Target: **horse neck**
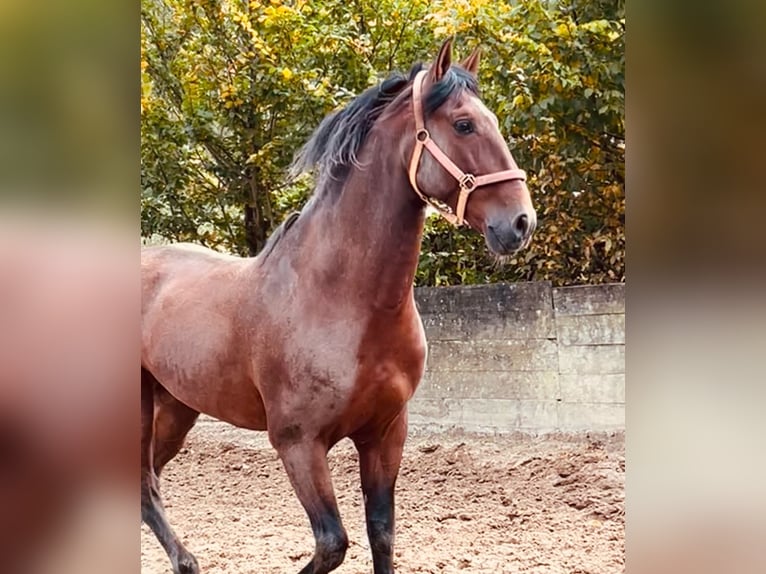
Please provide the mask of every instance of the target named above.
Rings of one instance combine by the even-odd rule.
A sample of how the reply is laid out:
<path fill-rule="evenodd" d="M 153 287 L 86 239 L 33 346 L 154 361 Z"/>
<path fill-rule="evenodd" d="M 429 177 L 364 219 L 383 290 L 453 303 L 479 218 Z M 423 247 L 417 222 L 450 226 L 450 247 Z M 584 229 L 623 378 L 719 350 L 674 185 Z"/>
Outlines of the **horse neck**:
<path fill-rule="evenodd" d="M 374 129 L 360 154 L 359 162 L 363 167 L 353 167 L 335 196 L 326 198 L 324 209 L 318 209 L 316 222 L 326 226 L 323 240 L 327 240 L 335 247 L 334 261 L 339 273 L 362 293 L 365 300 L 373 302 L 375 307 L 395 310 L 410 301 L 419 256 L 426 209 L 412 190 L 402 161 L 394 151 L 399 149 L 399 139 L 390 132 Z"/>

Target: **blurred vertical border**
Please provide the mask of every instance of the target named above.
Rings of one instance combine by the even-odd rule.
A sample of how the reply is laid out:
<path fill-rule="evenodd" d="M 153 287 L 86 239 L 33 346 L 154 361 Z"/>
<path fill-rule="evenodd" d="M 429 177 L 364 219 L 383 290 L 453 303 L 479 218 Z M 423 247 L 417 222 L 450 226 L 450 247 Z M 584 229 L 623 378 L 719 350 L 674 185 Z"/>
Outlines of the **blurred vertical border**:
<path fill-rule="evenodd" d="M 766 560 L 760 546 L 766 535 L 766 482 L 763 478 L 766 429 L 766 369 L 763 361 L 766 350 L 766 243 L 763 239 L 766 195 L 763 171 L 766 154 L 766 4 L 742 0 L 685 2 L 645 0 L 628 2 L 627 51 L 627 267 L 628 271 L 627 340 L 627 571 L 633 573 L 766 572 Z"/>
<path fill-rule="evenodd" d="M 140 7 L 137 2 L 103 2 L 96 0 L 54 0 L 44 3 L 4 0 L 0 1 L 0 552 L 3 574 L 140 572 L 138 467 L 139 413 L 138 359 L 139 315 L 140 59 Z"/>

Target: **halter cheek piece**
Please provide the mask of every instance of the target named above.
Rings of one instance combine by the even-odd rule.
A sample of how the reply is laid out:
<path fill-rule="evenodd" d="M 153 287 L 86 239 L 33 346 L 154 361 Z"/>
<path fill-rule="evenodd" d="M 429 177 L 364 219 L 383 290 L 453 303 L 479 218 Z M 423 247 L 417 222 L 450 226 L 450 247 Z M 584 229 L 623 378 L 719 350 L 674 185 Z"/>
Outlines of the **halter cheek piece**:
<path fill-rule="evenodd" d="M 511 169 L 478 176 L 468 173 L 464 173 L 434 142 L 424 124 L 424 119 L 422 99 L 422 86 L 427 71 L 423 70 L 418 73 L 414 80 L 412 97 L 416 131 L 415 136 L 415 144 L 409 166 L 409 180 L 414 190 L 423 201 L 433 207 L 441 215 L 455 226 L 463 225 L 466 205 L 470 194 L 478 187 L 502 181 L 515 180 L 526 181 L 526 173 L 520 169 Z M 416 179 L 418 167 L 424 148 L 428 150 L 437 162 L 458 181 L 460 191 L 455 212 L 447 206 L 424 194 L 418 187 Z"/>

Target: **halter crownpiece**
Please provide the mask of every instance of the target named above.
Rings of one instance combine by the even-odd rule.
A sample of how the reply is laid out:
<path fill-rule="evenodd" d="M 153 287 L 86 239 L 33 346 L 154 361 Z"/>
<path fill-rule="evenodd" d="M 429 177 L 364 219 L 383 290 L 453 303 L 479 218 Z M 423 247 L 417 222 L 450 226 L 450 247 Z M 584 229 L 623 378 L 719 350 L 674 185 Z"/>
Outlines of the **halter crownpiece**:
<path fill-rule="evenodd" d="M 415 122 L 415 143 L 408 171 L 410 182 L 414 190 L 423 201 L 434 208 L 441 215 L 455 226 L 461 226 L 464 222 L 465 210 L 469 195 L 478 187 L 502 181 L 518 180 L 526 181 L 526 173 L 520 169 L 511 169 L 478 176 L 464 172 L 441 150 L 431 138 L 429 131 L 425 128 L 422 99 L 422 87 L 427 71 L 422 69 L 416 76 L 414 80 L 412 97 Z M 457 180 L 460 189 L 455 212 L 441 202 L 424 194 L 417 185 L 417 171 L 424 148 L 428 150 L 437 162 Z"/>

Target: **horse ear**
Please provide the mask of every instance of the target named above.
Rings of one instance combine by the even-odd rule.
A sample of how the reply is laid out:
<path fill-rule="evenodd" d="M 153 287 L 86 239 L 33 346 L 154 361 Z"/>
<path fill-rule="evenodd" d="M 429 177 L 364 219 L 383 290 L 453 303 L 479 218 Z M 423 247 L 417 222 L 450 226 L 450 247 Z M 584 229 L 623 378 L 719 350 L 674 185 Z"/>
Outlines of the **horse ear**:
<path fill-rule="evenodd" d="M 481 54 L 481 49 L 478 45 L 467 58 L 461 62 L 461 67 L 462 67 L 474 76 L 476 76 L 478 71 L 480 58 Z"/>
<path fill-rule="evenodd" d="M 440 81 L 450 68 L 451 64 L 451 59 L 452 45 L 454 38 L 452 35 L 445 40 L 440 49 L 439 52 L 429 70 L 429 77 L 432 83 Z"/>

